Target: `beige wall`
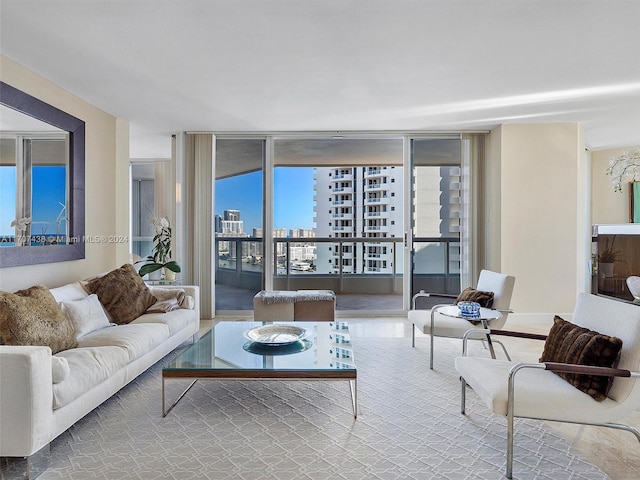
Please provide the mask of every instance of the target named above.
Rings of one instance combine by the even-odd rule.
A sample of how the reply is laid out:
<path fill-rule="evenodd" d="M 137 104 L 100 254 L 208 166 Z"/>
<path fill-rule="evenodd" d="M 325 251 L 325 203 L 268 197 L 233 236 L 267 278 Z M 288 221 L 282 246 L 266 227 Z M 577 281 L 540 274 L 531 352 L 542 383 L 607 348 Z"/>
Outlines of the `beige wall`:
<path fill-rule="evenodd" d="M 516 312 L 553 318 L 552 314 L 564 314 L 572 312 L 577 292 L 585 290 L 587 276 L 588 242 L 590 231 L 588 219 L 588 164 L 581 127 L 574 123 L 556 124 L 528 124 L 504 125 L 491 132 L 487 168 L 493 175 L 500 172 L 499 188 L 494 185 L 488 193 L 490 208 L 499 208 L 499 218 L 490 218 L 491 232 L 489 238 L 489 267 L 516 276 L 516 282 L 511 306 Z M 498 248 L 491 244 L 494 238 L 499 244 Z"/>
<path fill-rule="evenodd" d="M 0 269 L 0 290 L 13 291 L 39 283 L 52 287 L 57 286 L 113 268 L 128 260 L 128 244 L 108 240 L 129 235 L 128 185 L 129 181 L 128 134 L 128 122 L 120 120 L 91 105 L 5 57 L 0 56 L 0 77 L 2 81 L 69 113 L 86 122 L 86 235 L 92 237 L 105 236 L 108 241 L 101 243 L 87 243 L 85 260 L 5 268 Z"/>
<path fill-rule="evenodd" d="M 640 149 L 640 146 L 632 146 L 630 147 L 595 151 L 591 153 L 592 161 L 591 210 L 592 224 L 616 224 L 629 222 L 629 186 L 625 185 L 622 192 L 614 192 L 611 181 L 611 177 L 604 173 L 609 164 L 609 160 L 613 157 L 631 150 Z"/>

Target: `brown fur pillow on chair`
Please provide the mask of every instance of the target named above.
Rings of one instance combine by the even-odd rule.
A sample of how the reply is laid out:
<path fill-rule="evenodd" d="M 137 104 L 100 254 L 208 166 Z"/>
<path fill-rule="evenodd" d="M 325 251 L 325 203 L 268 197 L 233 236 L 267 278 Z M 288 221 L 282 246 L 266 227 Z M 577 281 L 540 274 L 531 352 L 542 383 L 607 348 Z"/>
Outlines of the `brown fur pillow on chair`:
<path fill-rule="evenodd" d="M 0 292 L 0 337 L 5 345 L 49 346 L 54 354 L 77 346 L 73 325 L 64 313 L 46 286 L 34 286 L 28 289 L 18 291 L 14 293 Z"/>
<path fill-rule="evenodd" d="M 121 324 L 129 323 L 141 315 L 157 301 L 156 297 L 152 295 L 147 286 L 131 264 L 124 264 L 123 266 L 88 282 L 85 287 L 89 292 L 97 294 L 98 298 L 110 315 L 114 323 Z"/>
<path fill-rule="evenodd" d="M 457 304 L 464 301 L 467 302 L 474 302 L 479 303 L 481 307 L 487 308 L 491 308 L 493 304 L 494 298 L 494 292 L 483 291 L 477 290 L 471 287 L 467 287 L 459 294 L 454 303 Z"/>
<path fill-rule="evenodd" d="M 566 321 L 559 316 L 555 316 L 554 323 L 548 335 L 540 362 L 552 362 L 613 368 L 617 361 L 622 345 L 622 340 L 616 337 L 610 337 Z M 611 377 L 555 372 L 559 376 L 597 401 L 605 400 L 611 381 Z"/>

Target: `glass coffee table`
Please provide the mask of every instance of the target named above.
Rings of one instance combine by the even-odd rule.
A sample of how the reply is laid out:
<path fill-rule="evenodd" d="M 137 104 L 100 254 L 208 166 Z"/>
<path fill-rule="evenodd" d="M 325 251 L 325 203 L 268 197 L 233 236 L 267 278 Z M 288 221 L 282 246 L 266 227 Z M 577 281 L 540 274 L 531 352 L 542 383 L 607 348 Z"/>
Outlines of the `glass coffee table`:
<path fill-rule="evenodd" d="M 354 418 L 357 418 L 357 374 L 347 322 L 267 322 L 221 321 L 195 343 L 180 354 L 162 370 L 162 417 L 166 416 L 199 380 L 325 380 L 334 381 L 345 380 L 349 382 Z M 165 408 L 165 381 L 169 379 L 191 379 L 191 383 L 170 407 Z M 294 337 L 288 336 L 293 331 Z"/>

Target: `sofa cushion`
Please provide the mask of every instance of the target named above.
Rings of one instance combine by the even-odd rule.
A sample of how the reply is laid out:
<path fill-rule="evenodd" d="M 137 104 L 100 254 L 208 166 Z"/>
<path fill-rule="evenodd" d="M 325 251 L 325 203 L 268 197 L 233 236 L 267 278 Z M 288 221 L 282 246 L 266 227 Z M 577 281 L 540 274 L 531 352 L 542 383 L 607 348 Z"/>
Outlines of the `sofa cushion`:
<path fill-rule="evenodd" d="M 156 298 L 151 294 L 148 288 L 133 266 L 128 263 L 98 278 L 93 279 L 86 284 L 87 291 L 97 294 L 98 298 L 110 315 L 113 321 L 118 324 L 127 324 L 142 314 L 152 305 L 156 302 Z"/>
<path fill-rule="evenodd" d="M 63 311 L 71 321 L 74 327 L 76 338 L 77 339 L 95 330 L 107 327 L 111 325 L 96 294 L 92 294 L 81 300 L 61 302 Z"/>
<path fill-rule="evenodd" d="M 622 345 L 622 339 L 605 335 L 599 333 L 566 321 L 559 316 L 555 316 L 554 323 L 548 335 L 540 362 L 552 362 L 604 367 L 615 367 Z M 604 400 L 611 382 L 611 377 L 555 372 L 561 377 L 577 388 L 598 401 Z"/>
<path fill-rule="evenodd" d="M 70 372 L 70 368 L 66 357 L 53 355 L 51 358 L 52 362 L 52 383 L 55 384 L 60 383 L 65 380 L 68 376 Z"/>
<path fill-rule="evenodd" d="M 123 349 L 127 354 L 128 361 L 132 361 L 142 356 L 166 340 L 170 335 L 168 326 L 155 324 L 131 324 L 117 326 L 96 330 L 82 337 L 78 341 L 78 348 L 109 346 L 114 346 Z"/>
<path fill-rule="evenodd" d="M 169 329 L 171 335 L 173 335 L 187 327 L 192 323 L 194 323 L 195 311 L 183 309 L 179 309 L 166 313 L 145 313 L 132 322 L 130 325 L 139 324 L 143 324 L 158 323 L 166 325 Z"/>
<path fill-rule="evenodd" d="M 78 398 L 97 385 L 106 380 L 130 362 L 128 354 L 125 349 L 115 346 L 104 346 L 100 347 L 86 347 L 67 350 L 58 354 L 67 361 L 70 372 L 64 381 L 53 385 L 53 408 L 57 409 L 66 405 Z"/>
<path fill-rule="evenodd" d="M 454 303 L 455 304 L 462 302 L 474 302 L 479 303 L 481 307 L 487 308 L 491 308 L 493 304 L 494 298 L 494 293 L 492 292 L 478 290 L 471 287 L 467 287 L 459 294 Z"/>
<path fill-rule="evenodd" d="M 43 286 L 34 286 L 28 289 L 18 291 L 14 293 L 0 292 L 0 336 L 4 344 L 11 345 L 36 345 L 49 346 L 54 354 L 67 349 L 75 347 L 77 343 L 73 326 L 47 288 Z"/>

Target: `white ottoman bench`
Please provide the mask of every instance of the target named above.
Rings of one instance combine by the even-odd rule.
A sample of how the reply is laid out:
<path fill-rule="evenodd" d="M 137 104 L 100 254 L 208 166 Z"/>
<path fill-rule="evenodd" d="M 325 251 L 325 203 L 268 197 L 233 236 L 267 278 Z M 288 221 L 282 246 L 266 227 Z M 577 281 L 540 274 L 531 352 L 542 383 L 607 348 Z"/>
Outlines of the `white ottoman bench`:
<path fill-rule="evenodd" d="M 330 290 L 312 290 L 282 291 L 278 290 L 270 291 L 263 290 L 254 295 L 254 320 L 259 321 L 331 321 L 335 320 L 335 304 L 336 300 L 335 293 Z"/>

